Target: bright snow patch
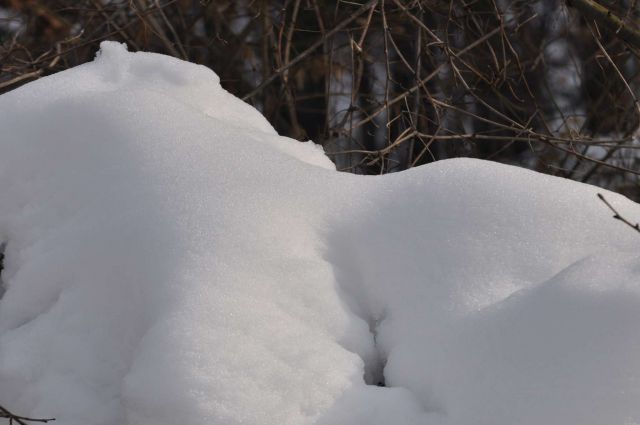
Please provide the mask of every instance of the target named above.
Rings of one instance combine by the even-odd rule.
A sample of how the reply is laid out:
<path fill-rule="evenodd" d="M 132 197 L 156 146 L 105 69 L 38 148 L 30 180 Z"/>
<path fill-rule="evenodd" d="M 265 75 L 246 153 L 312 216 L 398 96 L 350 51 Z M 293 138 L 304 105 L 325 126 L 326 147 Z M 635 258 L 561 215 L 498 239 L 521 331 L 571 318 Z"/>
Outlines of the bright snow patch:
<path fill-rule="evenodd" d="M 507 166 L 472 160 L 450 160 L 385 177 L 361 177 L 336 172 L 319 149 L 278 136 L 259 113 L 223 90 L 211 70 L 156 54 L 129 53 L 120 44 L 104 43 L 96 61 L 40 80 L 0 97 L 0 243 L 6 243 L 3 296 L 0 302 L 0 403 L 23 415 L 56 417 L 59 425 L 261 424 L 406 425 L 622 424 L 640 422 L 640 237 L 611 218 L 592 187 Z M 628 216 L 640 218 L 640 206 L 609 192 L 606 196 Z"/>

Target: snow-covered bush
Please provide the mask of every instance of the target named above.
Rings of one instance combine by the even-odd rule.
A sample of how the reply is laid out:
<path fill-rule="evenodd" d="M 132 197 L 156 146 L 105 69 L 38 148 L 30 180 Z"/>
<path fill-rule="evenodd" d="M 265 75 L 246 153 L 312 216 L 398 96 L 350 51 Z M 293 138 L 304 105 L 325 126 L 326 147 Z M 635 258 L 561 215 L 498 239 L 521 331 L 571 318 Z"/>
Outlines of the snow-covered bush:
<path fill-rule="evenodd" d="M 420 424 L 473 425 L 638 423 L 640 414 L 640 238 L 615 220 L 597 199 L 593 187 L 508 166 L 474 160 L 448 160 L 394 175 L 365 177 L 336 172 L 319 148 L 280 137 L 257 111 L 222 90 L 215 74 L 206 68 L 159 55 L 127 52 L 120 44 L 104 43 L 96 61 L 37 81 L 0 97 L 0 240 L 6 243 L 3 279 L 7 290 L 0 301 L 0 401 L 15 412 L 35 417 L 56 417 L 59 425 L 174 424 Z M 612 193 L 605 194 L 624 214 L 640 216 L 640 207 Z"/>

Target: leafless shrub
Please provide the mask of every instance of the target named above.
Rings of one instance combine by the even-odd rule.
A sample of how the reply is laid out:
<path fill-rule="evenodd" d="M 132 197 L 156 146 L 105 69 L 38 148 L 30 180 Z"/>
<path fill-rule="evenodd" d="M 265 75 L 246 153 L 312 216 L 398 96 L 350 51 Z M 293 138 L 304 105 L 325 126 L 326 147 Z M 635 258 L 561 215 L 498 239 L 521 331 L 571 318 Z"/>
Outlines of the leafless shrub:
<path fill-rule="evenodd" d="M 161 52 L 209 66 L 219 74 L 225 88 L 259 108 L 280 133 L 299 139 L 311 139 L 322 144 L 339 169 L 366 174 L 393 172 L 449 157 L 469 156 L 509 163 L 606 187 L 640 200 L 638 140 L 640 109 L 637 99 L 640 43 L 637 0 L 538 0 L 474 0 L 469 2 L 436 0 L 217 0 L 0 0 L 0 90 L 10 90 L 28 81 L 91 60 L 100 40 L 113 39 L 128 43 L 130 49 Z"/>

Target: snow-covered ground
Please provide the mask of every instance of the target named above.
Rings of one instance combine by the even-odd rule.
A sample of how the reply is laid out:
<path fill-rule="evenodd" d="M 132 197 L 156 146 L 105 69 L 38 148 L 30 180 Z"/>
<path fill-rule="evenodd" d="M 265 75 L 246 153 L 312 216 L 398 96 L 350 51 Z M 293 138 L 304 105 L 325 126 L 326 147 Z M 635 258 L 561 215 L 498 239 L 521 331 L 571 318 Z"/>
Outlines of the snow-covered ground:
<path fill-rule="evenodd" d="M 260 114 L 222 89 L 215 73 L 205 68 L 160 55 L 128 52 L 120 44 L 104 43 L 96 61 L 37 81 L 0 97 L 0 242 L 7 244 L 0 306 L 0 404 L 21 415 L 56 417 L 59 425 L 198 425 L 207 424 L 436 425 L 607 425 L 640 423 L 640 236 L 613 219 L 593 187 L 493 163 L 464 159 L 439 162 L 395 175 L 364 177 L 336 172 L 320 148 L 279 137 Z M 628 217 L 640 219 L 640 206 L 608 192 L 606 198 Z"/>

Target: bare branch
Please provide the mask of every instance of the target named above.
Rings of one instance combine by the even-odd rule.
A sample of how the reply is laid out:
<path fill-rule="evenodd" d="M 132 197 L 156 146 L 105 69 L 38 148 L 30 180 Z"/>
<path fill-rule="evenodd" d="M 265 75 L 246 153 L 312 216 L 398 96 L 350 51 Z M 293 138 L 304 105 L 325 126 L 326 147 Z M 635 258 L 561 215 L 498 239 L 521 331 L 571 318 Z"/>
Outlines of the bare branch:
<path fill-rule="evenodd" d="M 4 407 L 0 405 L 0 418 L 4 418 L 9 420 L 9 423 L 15 422 L 21 425 L 28 425 L 27 422 L 47 423 L 55 420 L 55 418 L 32 418 L 20 416 L 12 413 Z"/>

